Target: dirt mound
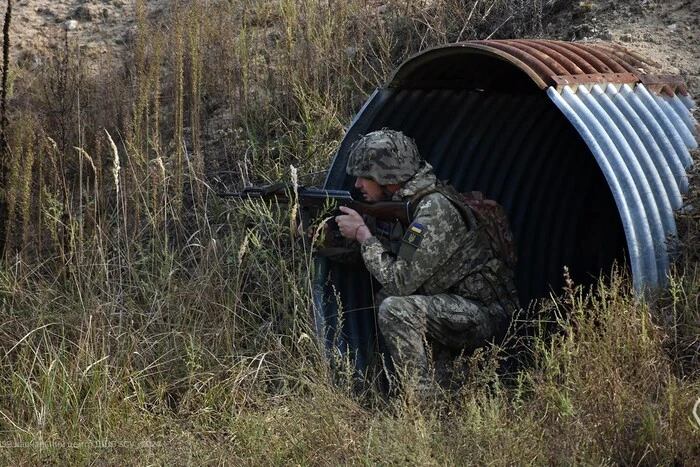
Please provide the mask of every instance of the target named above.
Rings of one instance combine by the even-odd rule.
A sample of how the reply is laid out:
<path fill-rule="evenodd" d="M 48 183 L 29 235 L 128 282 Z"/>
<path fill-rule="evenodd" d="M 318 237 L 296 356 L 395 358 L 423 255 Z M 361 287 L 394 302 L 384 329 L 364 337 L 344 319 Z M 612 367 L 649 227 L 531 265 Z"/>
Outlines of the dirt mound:
<path fill-rule="evenodd" d="M 612 41 L 640 53 L 661 66 L 658 70 L 646 70 L 651 73 L 678 74 L 686 80 L 692 96 L 697 100 L 700 96 L 700 8 L 700 2 L 692 0 L 584 0 L 576 2 L 561 2 L 560 10 L 544 28 L 547 36 L 565 40 L 588 41 Z M 11 23 L 11 53 L 18 64 L 29 69 L 39 66 L 52 49 L 61 46 L 67 40 L 78 46 L 84 60 L 96 65 L 122 60 L 135 34 L 137 19 L 137 3 L 133 0 L 15 0 L 13 4 L 13 19 Z M 144 2 L 144 17 L 154 19 L 169 7 L 169 0 L 149 0 Z"/>
<path fill-rule="evenodd" d="M 133 0 L 15 0 L 12 4 L 12 17 L 10 31 L 11 55 L 18 65 L 30 69 L 41 66 L 44 59 L 51 54 L 52 50 L 62 46 L 66 41 L 80 50 L 82 58 L 92 65 L 117 61 L 122 59 L 128 45 L 133 39 L 137 21 L 137 9 Z M 145 1 L 145 16 L 156 14 L 165 2 L 156 0 Z M 1 12 L 4 18 L 5 8 Z"/>

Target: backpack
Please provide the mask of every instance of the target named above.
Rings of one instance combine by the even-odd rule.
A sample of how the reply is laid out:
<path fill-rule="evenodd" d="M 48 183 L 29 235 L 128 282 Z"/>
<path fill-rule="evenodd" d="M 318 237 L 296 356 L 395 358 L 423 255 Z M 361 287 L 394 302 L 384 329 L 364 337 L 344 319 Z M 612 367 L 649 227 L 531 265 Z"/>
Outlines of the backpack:
<path fill-rule="evenodd" d="M 515 239 L 505 212 L 502 206 L 494 200 L 486 198 L 481 191 L 459 192 L 458 194 L 461 202 L 470 208 L 476 219 L 478 224 L 482 225 L 486 233 L 489 238 L 489 242 L 495 253 L 506 265 L 513 269 L 515 268 L 517 261 L 517 249 Z"/>
<path fill-rule="evenodd" d="M 415 195 L 410 202 L 414 208 L 423 197 L 434 192 L 440 192 L 457 207 L 466 223 L 470 223 L 469 218 L 473 217 L 479 226 L 483 226 L 483 230 L 488 238 L 488 241 L 496 256 L 514 271 L 517 261 L 517 246 L 506 213 L 502 206 L 494 200 L 486 198 L 481 191 L 457 192 L 452 186 L 445 184 L 438 184 L 437 188 L 431 188 Z M 467 208 L 473 216 L 466 213 Z"/>

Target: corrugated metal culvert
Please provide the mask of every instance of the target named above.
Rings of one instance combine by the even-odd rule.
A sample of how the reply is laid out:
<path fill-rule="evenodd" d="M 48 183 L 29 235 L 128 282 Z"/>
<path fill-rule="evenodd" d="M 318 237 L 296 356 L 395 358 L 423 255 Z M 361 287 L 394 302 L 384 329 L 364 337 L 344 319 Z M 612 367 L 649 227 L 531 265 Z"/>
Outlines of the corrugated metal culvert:
<path fill-rule="evenodd" d="M 362 134 L 385 127 L 400 130 L 414 138 L 423 156 L 432 163 L 439 178 L 450 180 L 460 191 L 479 190 L 504 205 L 517 240 L 519 259 L 517 271 L 521 303 L 526 306 L 530 301 L 562 288 L 564 265 L 577 283 L 589 283 L 609 271 L 614 262 L 630 266 L 638 294 L 666 284 L 670 252 L 667 239 L 676 234 L 674 211 L 680 209 L 688 184 L 687 170 L 692 162 L 689 150 L 697 147 L 697 123 L 690 112 L 694 105 L 680 77 L 651 75 L 650 70 L 659 66 L 623 48 L 608 44 L 582 44 L 540 40 L 469 41 L 427 50 L 402 63 L 384 87 L 375 91 L 355 118 L 339 148 L 326 180 L 326 188 L 352 189 L 354 180 L 344 172 L 350 146 Z M 315 293 L 318 330 L 332 345 L 352 354 L 360 371 L 372 363 L 378 343 L 372 302 L 374 282 L 361 264 L 350 267 L 319 258 Z"/>

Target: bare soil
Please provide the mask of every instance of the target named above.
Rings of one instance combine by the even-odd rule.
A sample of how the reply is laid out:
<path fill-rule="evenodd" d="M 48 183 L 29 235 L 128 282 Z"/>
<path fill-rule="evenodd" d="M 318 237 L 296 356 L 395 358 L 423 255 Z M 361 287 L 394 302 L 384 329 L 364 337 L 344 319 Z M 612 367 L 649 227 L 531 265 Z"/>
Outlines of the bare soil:
<path fill-rule="evenodd" d="M 112 62 L 124 53 L 136 27 L 136 13 L 135 0 L 13 0 L 12 5 L 12 17 L 10 31 L 11 53 L 13 58 L 19 65 L 30 69 L 41 66 L 44 59 L 56 48 L 62 45 L 67 40 L 78 45 L 83 59 L 96 65 L 102 61 Z M 154 5 L 159 1 L 146 2 Z"/>
<path fill-rule="evenodd" d="M 700 0 L 584 0 L 561 3 L 560 9 L 544 27 L 546 35 L 551 38 L 580 41 L 612 41 L 641 54 L 660 65 L 659 69 L 646 71 L 655 74 L 678 74 L 686 81 L 692 97 L 700 99 Z M 11 24 L 11 51 L 13 59 L 25 68 L 39 66 L 52 49 L 61 46 L 66 39 L 78 44 L 83 59 L 97 66 L 124 60 L 135 31 L 137 22 L 137 0 L 14 0 L 13 5 L 13 18 Z M 155 19 L 169 7 L 171 0 L 146 0 L 145 18 Z"/>

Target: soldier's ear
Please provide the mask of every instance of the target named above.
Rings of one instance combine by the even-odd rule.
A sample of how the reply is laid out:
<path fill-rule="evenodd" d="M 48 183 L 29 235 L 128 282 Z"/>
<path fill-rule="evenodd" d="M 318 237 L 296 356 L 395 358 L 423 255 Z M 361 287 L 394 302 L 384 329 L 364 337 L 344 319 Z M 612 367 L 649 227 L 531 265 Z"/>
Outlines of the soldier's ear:
<path fill-rule="evenodd" d="M 387 190 L 393 194 L 394 193 L 398 191 L 405 183 L 406 182 L 400 182 L 402 183 L 398 183 L 388 184 L 385 186 Z"/>

